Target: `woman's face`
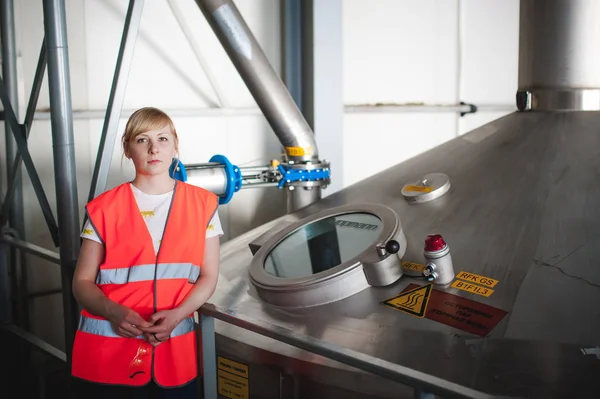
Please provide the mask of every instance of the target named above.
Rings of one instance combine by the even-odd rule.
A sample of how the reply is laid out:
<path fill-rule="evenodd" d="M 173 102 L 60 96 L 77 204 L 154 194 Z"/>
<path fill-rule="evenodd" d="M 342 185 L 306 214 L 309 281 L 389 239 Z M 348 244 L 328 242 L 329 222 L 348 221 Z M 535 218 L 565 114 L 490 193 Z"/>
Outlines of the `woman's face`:
<path fill-rule="evenodd" d="M 177 143 L 168 125 L 162 128 L 145 132 L 138 135 L 128 143 L 125 155 L 133 161 L 137 174 L 150 175 L 159 175 L 164 173 L 168 173 L 169 168 L 177 152 Z"/>

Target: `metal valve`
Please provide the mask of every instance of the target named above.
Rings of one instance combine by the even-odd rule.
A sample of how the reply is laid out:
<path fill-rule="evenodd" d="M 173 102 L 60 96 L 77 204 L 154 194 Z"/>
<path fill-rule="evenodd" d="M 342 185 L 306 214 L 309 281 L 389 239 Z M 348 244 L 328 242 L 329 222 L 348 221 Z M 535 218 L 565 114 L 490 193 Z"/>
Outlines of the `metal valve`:
<path fill-rule="evenodd" d="M 423 275 L 426 277 L 427 281 L 432 281 L 436 280 L 439 276 L 439 274 L 435 271 L 437 267 L 434 263 L 428 263 L 423 271 Z"/>

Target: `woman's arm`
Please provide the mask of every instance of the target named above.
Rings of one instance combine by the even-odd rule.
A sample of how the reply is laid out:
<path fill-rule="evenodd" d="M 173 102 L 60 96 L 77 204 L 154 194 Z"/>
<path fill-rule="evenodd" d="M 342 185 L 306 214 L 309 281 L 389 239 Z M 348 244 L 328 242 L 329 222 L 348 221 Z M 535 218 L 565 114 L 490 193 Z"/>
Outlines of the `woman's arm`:
<path fill-rule="evenodd" d="M 219 237 L 212 237 L 206 239 L 203 262 L 200 276 L 186 297 L 179 306 L 171 310 L 166 310 L 160 311 L 151 316 L 149 322 L 156 324 L 152 327 L 143 329 L 150 344 L 157 345 L 169 337 L 173 329 L 183 320 L 199 308 L 211 297 L 215 290 L 219 274 L 220 248 Z"/>
<path fill-rule="evenodd" d="M 77 264 L 74 275 L 72 287 L 74 296 L 81 305 L 91 314 L 105 318 L 111 322 L 116 333 L 125 337 L 133 337 L 142 335 L 142 331 L 137 326 L 144 328 L 153 325 L 146 321 L 136 312 L 116 303 L 105 296 L 103 292 L 99 289 L 95 282 L 99 270 L 100 264 L 104 261 L 105 251 L 104 246 L 97 242 L 87 239 L 83 239 Z"/>
<path fill-rule="evenodd" d="M 212 296 L 215 291 L 219 274 L 220 252 L 220 244 L 219 237 L 212 237 L 206 239 L 203 262 L 200 275 L 193 288 L 191 289 L 186 298 L 177 308 L 184 316 L 184 318 L 191 314 L 199 308 Z"/>

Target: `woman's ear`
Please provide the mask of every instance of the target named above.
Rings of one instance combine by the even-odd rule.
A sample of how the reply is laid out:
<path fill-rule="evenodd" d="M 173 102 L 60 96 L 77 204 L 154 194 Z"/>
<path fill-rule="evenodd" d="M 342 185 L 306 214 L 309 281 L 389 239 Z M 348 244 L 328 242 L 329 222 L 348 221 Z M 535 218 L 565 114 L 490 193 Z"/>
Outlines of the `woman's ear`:
<path fill-rule="evenodd" d="M 130 159 L 130 157 L 128 149 L 128 143 L 124 141 L 123 141 L 122 145 L 123 149 L 123 153 L 126 158 L 129 159 Z"/>

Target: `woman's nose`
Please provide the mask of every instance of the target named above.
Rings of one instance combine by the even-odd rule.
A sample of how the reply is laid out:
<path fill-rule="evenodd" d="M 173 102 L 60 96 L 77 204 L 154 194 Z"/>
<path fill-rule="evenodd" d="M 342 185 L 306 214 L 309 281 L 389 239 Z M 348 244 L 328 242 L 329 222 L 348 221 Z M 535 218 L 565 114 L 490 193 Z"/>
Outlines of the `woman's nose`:
<path fill-rule="evenodd" d="M 149 151 L 151 154 L 155 154 L 158 153 L 158 145 L 156 143 L 152 142 L 150 142 L 150 146 Z"/>

